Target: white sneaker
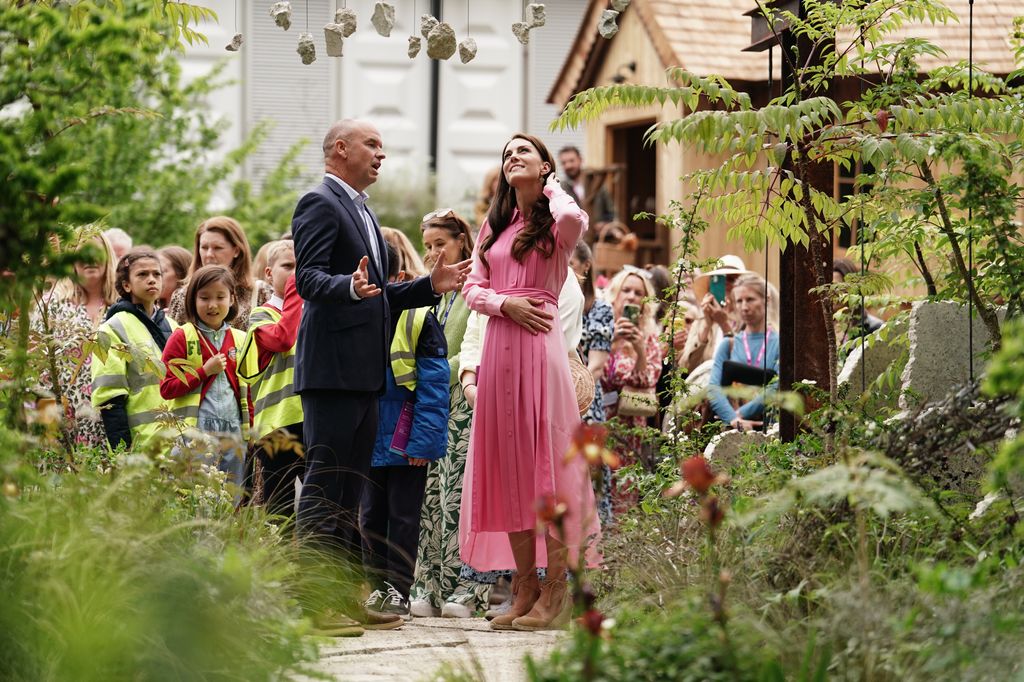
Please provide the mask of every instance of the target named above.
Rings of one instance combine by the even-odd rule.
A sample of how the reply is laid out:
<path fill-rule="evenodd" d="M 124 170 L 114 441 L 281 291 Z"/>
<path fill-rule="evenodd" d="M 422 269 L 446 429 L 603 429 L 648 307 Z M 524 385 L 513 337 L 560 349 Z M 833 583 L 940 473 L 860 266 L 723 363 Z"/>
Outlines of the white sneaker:
<path fill-rule="evenodd" d="M 469 607 L 459 603 L 451 602 L 446 602 L 441 609 L 441 616 L 444 618 L 468 618 L 472 617 L 472 612 Z"/>
<path fill-rule="evenodd" d="M 431 605 L 429 601 L 425 599 L 419 599 L 411 602 L 410 611 L 412 617 L 424 618 L 427 617 L 438 617 L 442 615 L 441 610 Z"/>
<path fill-rule="evenodd" d="M 485 618 L 488 620 L 492 620 L 499 616 L 505 615 L 511 611 L 513 601 L 513 597 L 511 594 L 502 602 L 485 611 Z"/>

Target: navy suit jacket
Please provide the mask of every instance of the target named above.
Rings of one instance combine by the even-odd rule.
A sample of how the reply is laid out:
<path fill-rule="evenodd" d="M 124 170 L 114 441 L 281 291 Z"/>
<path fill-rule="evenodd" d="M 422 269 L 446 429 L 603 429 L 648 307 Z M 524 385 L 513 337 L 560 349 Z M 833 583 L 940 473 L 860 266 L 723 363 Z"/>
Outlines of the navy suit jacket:
<path fill-rule="evenodd" d="M 421 277 L 410 282 L 391 284 L 387 282 L 387 253 L 382 236 L 376 230 L 377 250 L 383 262 L 375 263 L 364 223 L 355 205 L 343 188 L 328 177 L 322 184 L 300 198 L 293 216 L 292 231 L 295 246 L 297 291 L 305 302 L 296 345 L 295 390 L 335 390 L 383 393 L 390 346 L 391 311 L 433 305 L 437 300 L 428 277 Z M 370 256 L 368 271 L 370 281 L 382 289 L 384 295 L 353 301 L 350 290 L 352 276 L 362 256 Z M 378 224 L 375 215 L 370 212 L 374 225 Z"/>

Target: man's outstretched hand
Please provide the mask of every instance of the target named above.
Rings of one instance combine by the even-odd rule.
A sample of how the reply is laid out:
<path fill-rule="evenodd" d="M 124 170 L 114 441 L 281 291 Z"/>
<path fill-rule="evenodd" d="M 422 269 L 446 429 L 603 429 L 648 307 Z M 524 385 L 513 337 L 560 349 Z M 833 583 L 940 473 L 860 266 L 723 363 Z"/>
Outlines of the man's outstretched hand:
<path fill-rule="evenodd" d="M 356 270 L 353 274 L 353 288 L 354 292 L 358 298 L 363 299 L 372 297 L 382 294 L 381 289 L 371 282 L 368 275 L 368 256 L 363 256 L 360 261 Z"/>
<path fill-rule="evenodd" d="M 449 266 L 445 264 L 445 256 L 443 251 L 438 257 L 430 273 L 431 284 L 435 293 L 441 294 L 460 289 L 468 276 L 473 260 L 468 259 Z"/>

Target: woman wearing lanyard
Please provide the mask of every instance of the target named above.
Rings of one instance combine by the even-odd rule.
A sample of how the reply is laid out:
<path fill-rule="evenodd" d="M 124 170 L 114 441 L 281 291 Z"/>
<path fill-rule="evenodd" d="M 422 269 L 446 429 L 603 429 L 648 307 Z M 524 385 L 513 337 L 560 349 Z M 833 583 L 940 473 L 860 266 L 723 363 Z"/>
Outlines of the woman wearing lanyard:
<path fill-rule="evenodd" d="M 437 317 L 443 326 L 448 346 L 448 359 L 451 371 L 447 456 L 429 465 L 424 501 L 421 509 L 420 530 L 415 582 L 412 589 L 412 615 L 418 617 L 434 616 L 467 617 L 486 603 L 489 586 L 461 577 L 462 565 L 458 549 L 459 516 L 464 472 L 469 445 L 472 414 L 466 398 L 466 391 L 475 391 L 475 381 L 459 382 L 467 368 L 475 377 L 476 367 L 460 368 L 459 360 L 470 312 L 459 291 L 444 295 L 438 307 Z M 469 224 L 451 208 L 444 208 L 425 215 L 421 223 L 425 262 L 431 267 L 442 253 L 447 263 L 458 262 L 472 257 L 474 243 Z"/>
<path fill-rule="evenodd" d="M 753 368 L 778 372 L 779 350 L 777 327 L 778 313 L 778 298 L 775 288 L 758 275 L 746 274 L 737 279 L 732 290 L 733 304 L 740 317 L 742 325 L 741 330 L 734 338 L 724 338 L 716 349 L 709 381 L 709 400 L 717 418 L 738 430 L 760 429 L 764 424 L 764 393 L 760 394 L 750 401 L 740 406 L 734 405 L 722 392 L 723 365 L 727 360 L 742 363 Z"/>

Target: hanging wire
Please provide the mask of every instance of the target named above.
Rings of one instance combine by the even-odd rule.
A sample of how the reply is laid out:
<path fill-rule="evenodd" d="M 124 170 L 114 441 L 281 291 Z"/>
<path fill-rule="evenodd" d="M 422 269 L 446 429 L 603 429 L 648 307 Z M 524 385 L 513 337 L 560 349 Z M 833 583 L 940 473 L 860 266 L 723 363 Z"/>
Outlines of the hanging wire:
<path fill-rule="evenodd" d="M 863 279 L 866 274 L 867 266 L 865 248 L 866 240 L 863 235 L 865 225 L 862 198 L 860 206 L 859 217 L 856 228 L 856 242 L 860 252 L 860 274 L 862 279 L 860 287 L 860 306 L 859 315 L 861 355 L 860 361 L 861 367 L 861 391 L 867 393 L 866 378 L 866 345 L 867 329 L 865 324 L 867 315 L 865 295 L 863 288 Z M 865 89 L 865 80 L 866 76 L 864 59 L 862 56 L 862 73 L 858 82 L 860 99 L 863 100 Z M 859 163 L 861 172 L 863 172 L 863 164 Z"/>
<path fill-rule="evenodd" d="M 974 308 L 973 294 L 974 288 L 973 280 L 974 264 L 973 241 L 973 208 L 969 203 L 968 210 L 968 291 L 969 317 L 968 321 L 969 331 L 969 378 L 972 384 L 974 380 L 974 336 L 973 332 Z M 969 0 L 969 81 L 968 98 L 973 100 L 973 78 L 974 64 L 973 59 L 974 55 L 973 48 L 973 14 L 974 0 Z M 967 175 L 968 193 L 971 189 L 971 176 Z M 973 133 L 973 120 L 969 124 L 969 132 Z"/>
<path fill-rule="evenodd" d="M 305 0 L 305 32 L 308 33 L 309 31 L 309 13 L 308 0 Z"/>
<path fill-rule="evenodd" d="M 768 312 L 769 306 L 769 285 L 768 281 L 769 275 L 769 241 L 767 231 L 765 237 L 765 284 L 764 299 L 765 303 L 764 310 L 765 321 L 764 324 L 765 334 L 763 344 L 764 344 L 763 363 L 763 383 L 762 387 L 765 392 L 768 384 L 767 374 L 768 353 L 767 346 L 769 337 L 768 332 L 768 328 L 769 316 Z M 767 95 L 769 104 L 772 98 L 773 80 L 773 56 L 774 46 L 770 45 L 768 49 L 768 90 Z M 781 167 L 777 172 L 781 172 Z"/>
<path fill-rule="evenodd" d="M 238 31 L 238 0 L 235 0 L 234 5 L 234 31 L 237 35 Z"/>

